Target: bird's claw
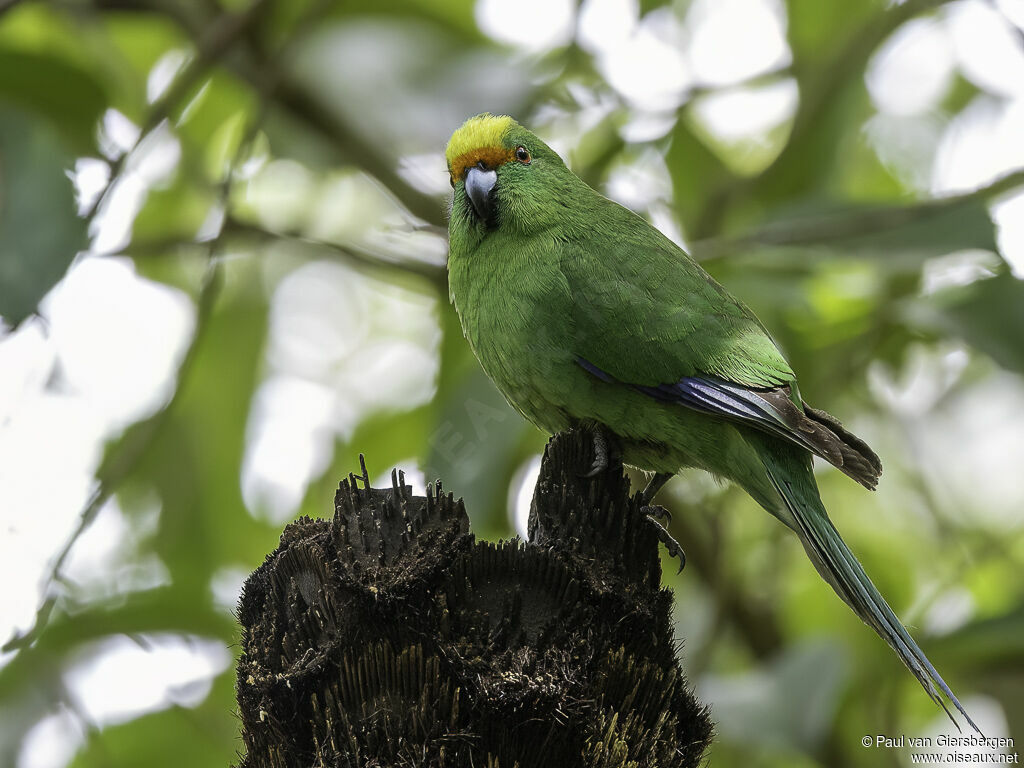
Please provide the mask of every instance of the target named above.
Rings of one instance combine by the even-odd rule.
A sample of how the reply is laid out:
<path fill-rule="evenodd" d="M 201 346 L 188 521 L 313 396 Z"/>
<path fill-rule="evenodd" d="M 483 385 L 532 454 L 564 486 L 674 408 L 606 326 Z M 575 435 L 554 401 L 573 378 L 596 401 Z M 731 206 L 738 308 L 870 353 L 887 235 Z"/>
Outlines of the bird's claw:
<path fill-rule="evenodd" d="M 645 506 L 640 510 L 650 524 L 654 526 L 656 536 L 665 546 L 670 556 L 678 559 L 680 563 L 677 573 L 681 573 L 685 567 L 686 563 L 685 553 L 680 545 L 663 525 L 657 519 L 668 515 L 668 511 L 661 507 Z"/>
<path fill-rule="evenodd" d="M 647 505 L 641 508 L 641 512 L 646 515 L 660 520 L 664 520 L 668 523 L 671 523 L 672 519 L 672 515 L 670 511 L 664 507 L 659 505 Z"/>

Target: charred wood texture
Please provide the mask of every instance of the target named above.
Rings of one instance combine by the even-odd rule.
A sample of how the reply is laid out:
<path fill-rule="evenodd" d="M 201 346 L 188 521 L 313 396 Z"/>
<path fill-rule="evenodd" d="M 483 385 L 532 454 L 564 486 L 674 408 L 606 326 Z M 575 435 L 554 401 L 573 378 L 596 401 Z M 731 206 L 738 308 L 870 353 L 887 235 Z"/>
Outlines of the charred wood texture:
<path fill-rule="evenodd" d="M 569 766 L 612 768 L 697 766 L 711 737 L 707 711 L 693 697 L 680 670 L 670 618 L 672 594 L 661 587 L 657 536 L 629 493 L 629 482 L 616 463 L 594 478 L 583 478 L 592 461 L 592 441 L 585 431 L 556 435 L 548 444 L 534 498 L 528 544 L 515 539 L 497 544 L 474 540 L 463 504 L 437 486 L 420 498 L 393 472 L 391 488 L 370 488 L 366 468 L 339 484 L 333 520 L 300 519 L 285 528 L 278 549 L 248 578 L 238 610 L 242 633 L 237 692 L 245 752 L 240 768 L 284 768 L 389 766 L 516 767 Z"/>

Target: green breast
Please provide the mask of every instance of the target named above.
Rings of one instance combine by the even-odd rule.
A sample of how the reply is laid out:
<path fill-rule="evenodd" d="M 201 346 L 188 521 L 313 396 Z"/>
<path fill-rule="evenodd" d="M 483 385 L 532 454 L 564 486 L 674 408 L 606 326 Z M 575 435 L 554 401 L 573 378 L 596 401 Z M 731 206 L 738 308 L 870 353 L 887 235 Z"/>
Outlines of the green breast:
<path fill-rule="evenodd" d="M 540 428 L 554 432 L 568 427 L 570 420 L 565 408 L 579 370 L 565 341 L 570 331 L 572 309 L 552 244 L 534 238 L 519 244 L 508 242 L 498 233 L 492 233 L 473 252 L 461 253 L 454 248 L 449 261 L 450 291 L 466 337 L 485 371 L 513 407 Z"/>

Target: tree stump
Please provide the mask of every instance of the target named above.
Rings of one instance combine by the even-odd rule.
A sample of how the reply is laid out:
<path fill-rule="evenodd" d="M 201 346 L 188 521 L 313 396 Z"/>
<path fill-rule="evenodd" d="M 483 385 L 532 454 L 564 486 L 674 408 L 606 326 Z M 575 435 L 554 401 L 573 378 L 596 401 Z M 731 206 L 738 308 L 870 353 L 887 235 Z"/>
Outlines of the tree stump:
<path fill-rule="evenodd" d="M 247 579 L 238 610 L 242 631 L 237 690 L 245 752 L 240 768 L 282 768 L 390 766 L 489 766 L 696 767 L 710 741 L 711 725 L 706 709 L 693 697 L 680 670 L 670 619 L 672 594 L 661 587 L 657 537 L 629 493 L 629 481 L 615 464 L 594 478 L 583 478 L 593 456 L 589 434 L 573 431 L 555 436 L 547 446 L 533 502 L 528 544 L 514 539 L 497 544 L 473 539 L 463 504 L 437 485 L 420 498 L 393 471 L 391 488 L 370 488 L 366 468 L 339 484 L 333 520 L 300 519 L 285 528 L 278 549 Z"/>

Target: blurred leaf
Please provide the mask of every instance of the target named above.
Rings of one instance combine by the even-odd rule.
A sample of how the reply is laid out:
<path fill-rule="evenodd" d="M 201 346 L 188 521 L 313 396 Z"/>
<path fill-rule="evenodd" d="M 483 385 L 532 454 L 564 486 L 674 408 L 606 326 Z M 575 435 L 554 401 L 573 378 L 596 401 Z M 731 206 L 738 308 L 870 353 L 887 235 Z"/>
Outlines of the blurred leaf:
<path fill-rule="evenodd" d="M 925 258 L 967 249 L 981 249 L 997 252 L 996 231 L 986 204 L 978 199 L 961 205 L 949 206 L 893 207 L 884 212 L 865 212 L 865 220 L 871 224 L 861 233 L 835 243 L 837 247 L 850 251 L 882 256 L 898 252 L 913 253 Z M 882 224 L 876 230 L 875 224 Z"/>
<path fill-rule="evenodd" d="M 394 16 L 404 19 L 421 19 L 438 23 L 467 42 L 481 42 L 486 40 L 477 27 L 475 20 L 475 0 L 448 0 L 444 3 L 433 0 L 353 0 L 337 7 L 346 15 L 361 16 L 371 15 Z M 514 19 L 510 18 L 508 23 L 515 23 Z"/>
<path fill-rule="evenodd" d="M 359 454 L 364 455 L 371 482 L 395 468 L 398 462 L 412 458 L 422 462 L 427 453 L 427 437 L 432 420 L 432 409 L 428 404 L 408 411 L 390 411 L 373 414 L 361 421 L 349 440 L 335 444 L 333 459 L 324 473 L 310 484 L 297 514 L 318 518 L 330 517 L 334 511 L 334 497 L 340 481 L 351 473 L 358 476 L 360 471 Z"/>
<path fill-rule="evenodd" d="M 862 162 L 870 162 L 876 165 L 872 177 L 895 191 L 886 178 L 888 174 L 873 155 L 865 152 L 861 126 L 873 112 L 863 79 L 863 72 L 874 49 L 902 19 L 914 15 L 911 7 L 890 6 L 878 0 L 851 5 L 840 0 L 787 0 L 789 42 L 794 58 L 793 68 L 800 91 L 800 100 L 789 141 L 776 160 L 754 184 L 754 193 L 767 209 L 783 201 L 824 193 L 840 198 L 845 196 L 847 179 L 835 169 L 843 168 L 854 177 L 863 172 Z M 851 152 L 861 155 L 850 163 Z M 865 183 L 861 179 L 857 185 L 863 189 Z"/>
<path fill-rule="evenodd" d="M 789 648 L 764 671 L 732 675 L 727 678 L 713 678 L 702 685 L 700 693 L 715 711 L 717 728 L 721 739 L 774 750 L 794 749 L 814 753 L 827 733 L 847 676 L 846 654 L 838 643 L 817 641 L 795 644 Z"/>
<path fill-rule="evenodd" d="M 983 199 L 968 198 L 962 202 L 930 201 L 917 205 L 881 207 L 877 206 L 825 206 L 819 203 L 802 207 L 799 212 L 774 218 L 770 223 L 739 243 L 750 242 L 760 245 L 819 246 L 849 254 L 892 259 L 910 255 L 916 260 L 967 249 L 998 250 L 994 224 Z"/>
<path fill-rule="evenodd" d="M 388 178 L 392 166 L 404 155 L 441 152 L 453 130 L 469 116 L 484 111 L 515 114 L 529 101 L 537 74 L 520 63 L 513 63 L 505 52 L 482 43 L 469 43 L 450 29 L 418 16 L 378 15 L 353 17 L 320 26 L 295 55 L 289 69 L 292 83 L 286 94 L 288 103 L 310 123 L 334 136 L 334 148 L 384 182 L 397 189 L 405 180 Z M 381 86 L 387 82 L 389 99 L 380 99 Z M 347 72 L 361 72 L 361 77 L 347 77 Z M 435 198 L 428 205 L 439 208 Z M 435 213 L 427 220 L 438 220 Z"/>
<path fill-rule="evenodd" d="M 625 145 L 619 130 L 621 115 L 612 112 L 579 137 L 578 141 L 569 158 L 569 164 L 573 171 L 590 186 L 599 189 L 606 177 L 610 166 L 621 158 Z"/>
<path fill-rule="evenodd" d="M 465 499 L 477 536 L 488 537 L 508 536 L 511 531 L 507 514 L 507 494 L 510 481 L 523 459 L 541 448 L 546 437 L 515 412 L 485 375 L 465 341 L 453 309 L 446 303 L 442 310 L 444 325 L 441 374 L 438 391 L 432 402 L 408 411 L 379 412 L 362 421 L 351 438 L 337 445 L 333 462 L 320 479 L 310 485 L 299 513 L 322 518 L 332 514 L 334 494 L 340 479 L 351 473 L 359 474 L 359 454 L 364 454 L 372 482 L 391 470 L 398 462 L 413 458 L 423 467 L 427 484 L 440 479 L 445 489 Z"/>
<path fill-rule="evenodd" d="M 232 261 L 226 272 L 225 289 L 200 336 L 192 365 L 153 443 L 148 446 L 120 497 L 126 510 L 145 509 L 150 488 L 157 491 L 161 505 L 159 530 L 151 545 L 167 567 L 176 586 L 186 593 L 208 595 L 210 576 L 228 562 L 256 563 L 275 545 L 279 528 L 258 521 L 248 513 L 241 495 L 240 480 L 250 404 L 263 364 L 263 345 L 267 324 L 267 306 L 254 264 L 248 261 Z M 132 440 L 134 432 L 147 428 L 145 424 L 131 428 L 122 441 Z"/>
<path fill-rule="evenodd" d="M 14 765 L 19 743 L 33 722 L 53 712 L 65 660 L 85 644 L 116 634 L 176 632 L 220 638 L 228 645 L 236 637 L 237 626 L 233 618 L 213 606 L 212 600 L 197 600 L 196 596 L 169 586 L 117 596 L 112 600 L 94 603 L 70 613 L 56 612 L 34 645 L 21 651 L 0 668 L 0 765 Z M 221 698 L 217 708 L 221 713 L 230 712 L 230 698 Z M 235 727 L 232 722 L 224 732 L 234 739 Z M 9 725 L 16 729 L 12 735 L 7 729 Z"/>
<path fill-rule="evenodd" d="M 856 204 L 902 203 L 912 199 L 915 190 L 905 185 L 898 175 L 894 167 L 884 163 L 872 144 L 867 140 L 865 131 L 847 133 L 837 159 L 834 174 L 835 178 L 826 188 L 830 194 L 843 196 Z"/>
<path fill-rule="evenodd" d="M 861 254 L 826 248 L 749 246 L 731 251 L 728 257 L 716 259 L 707 264 L 712 274 L 753 310 L 772 334 L 799 375 L 802 393 L 817 407 L 826 407 L 851 391 L 863 391 L 865 370 L 876 357 L 899 365 L 905 348 L 915 337 L 891 307 L 920 292 L 921 256 L 894 251 L 876 259 L 872 254 Z"/>
<path fill-rule="evenodd" d="M 156 15 L 125 12 L 104 14 L 102 18 L 106 35 L 104 35 L 109 52 L 106 56 L 98 57 L 111 71 L 111 79 L 118 84 L 118 102 L 113 105 L 138 124 L 144 121 L 147 107 L 147 89 L 149 76 L 157 62 L 172 50 L 181 51 L 183 55 L 192 50 L 192 44 L 181 27 L 170 19 Z"/>
<path fill-rule="evenodd" d="M 101 85 L 87 72 L 63 60 L 39 54 L 0 49 L 0 102 L 7 101 L 44 118 L 63 135 L 70 149 L 79 154 L 96 154 L 95 138 L 98 121 L 106 106 L 106 99 Z"/>
<path fill-rule="evenodd" d="M 202 160 L 200 166 L 208 180 L 216 182 L 222 179 L 242 139 L 252 111 L 256 102 L 253 94 L 242 82 L 224 72 L 215 72 L 201 87 L 196 95 L 184 110 L 178 122 L 177 133 L 183 140 L 186 152 Z"/>
<path fill-rule="evenodd" d="M 232 713 L 234 674 L 232 670 L 219 676 L 210 695 L 201 705 L 194 709 L 174 706 L 162 711 L 143 715 L 127 723 L 105 727 L 99 731 L 91 731 L 85 745 L 70 764 L 71 768 L 159 768 L 163 767 L 220 768 L 235 763 L 240 745 L 233 733 L 238 721 Z"/>
<path fill-rule="evenodd" d="M 540 433 L 519 414 L 513 410 L 483 371 L 472 371 L 456 388 L 439 393 L 437 420 L 429 437 L 430 451 L 425 470 L 428 482 L 442 479 L 444 488 L 464 498 L 474 531 L 482 538 L 507 536 L 511 532 L 507 506 L 509 482 L 527 452 L 521 447 L 528 430 L 539 437 Z"/>
<path fill-rule="evenodd" d="M 452 35 L 460 45 L 488 42 L 476 26 L 473 0 L 448 0 L 444 3 L 433 0 L 353 0 L 349 2 L 331 4 L 327 13 L 319 12 L 324 18 L 316 18 L 314 0 L 302 0 L 289 3 L 279 3 L 271 6 L 270 21 L 266 26 L 271 44 L 280 45 L 287 40 L 299 37 L 299 32 L 309 32 L 311 28 L 342 19 L 357 19 L 363 21 L 370 19 L 393 20 L 403 22 L 427 22 L 436 27 L 438 33 Z M 424 70 L 434 66 L 437 62 L 424 62 Z M 314 25 L 308 22 L 314 17 L 318 23 Z"/>
<path fill-rule="evenodd" d="M 31 686 L 35 677 L 47 669 L 53 670 L 60 660 L 82 645 L 115 634 L 178 632 L 231 639 L 237 629 L 233 618 L 214 608 L 212 600 L 196 601 L 195 597 L 169 586 L 120 595 L 108 601 L 100 601 L 68 613 L 57 611 L 35 644 L 12 659 L 0 672 L 0 701 L 19 688 Z"/>
<path fill-rule="evenodd" d="M 807 72 L 809 77 L 817 63 L 833 54 L 839 46 L 849 38 L 852 30 L 856 30 L 869 18 L 885 8 L 886 4 L 880 0 L 869 0 L 854 4 L 841 0 L 787 0 L 788 39 L 793 55 L 799 66 L 797 72 Z"/>
<path fill-rule="evenodd" d="M 862 80 L 858 78 L 851 81 L 835 83 L 826 94 L 818 97 L 820 103 L 805 107 L 806 101 L 802 101 L 788 142 L 778 157 L 754 183 L 755 195 L 765 208 L 773 208 L 787 201 L 824 193 L 840 197 L 841 190 L 837 189 L 835 170 L 843 159 L 843 152 L 852 144 L 863 142 L 859 129 L 863 122 L 871 113 L 871 106 Z M 801 93 L 801 99 L 811 99 L 811 94 Z"/>
<path fill-rule="evenodd" d="M 210 213 L 215 201 L 214 190 L 195 184 L 190 184 L 183 173 L 179 172 L 168 186 L 151 189 L 147 192 L 144 204 L 132 223 L 132 243 L 143 243 L 177 239 L 192 240 Z"/>
<path fill-rule="evenodd" d="M 44 70 L 55 92 L 66 94 L 72 101 L 87 97 L 99 87 L 105 101 L 122 94 L 121 82 L 131 73 L 125 71 L 121 61 L 113 60 L 111 46 L 103 24 L 96 15 L 84 16 L 81 12 L 47 3 L 9 3 L 4 8 L 0 31 L 0 48 L 13 53 L 36 57 L 53 63 L 56 68 L 44 64 Z M 52 78 L 63 70 L 70 72 L 71 80 L 54 82 Z M 35 101 L 53 101 L 53 94 L 39 93 L 30 97 Z M 76 84 L 85 86 L 86 90 L 81 96 L 69 92 Z M 27 77 L 30 82 L 34 76 L 29 72 Z"/>
<path fill-rule="evenodd" d="M 533 438 L 540 442 L 543 436 L 509 405 L 480 367 L 463 336 L 457 315 L 450 304 L 442 305 L 442 325 L 441 376 L 435 401 L 435 421 L 428 437 L 429 453 L 425 468 L 427 482 L 441 479 L 445 488 L 464 498 L 475 531 L 482 537 L 508 535 L 511 531 L 507 513 L 507 495 L 510 480 L 521 461 L 537 447 L 527 449 L 524 442 Z"/>
<path fill-rule="evenodd" d="M 1024 671 L 1024 604 L 1003 615 L 972 622 L 948 634 L 934 640 L 929 645 L 929 649 L 934 649 L 935 655 L 948 658 L 960 668 L 967 670 L 1005 671 L 1012 668 Z"/>
<path fill-rule="evenodd" d="M 686 234 L 693 237 L 702 237 L 700 223 L 705 217 L 705 206 L 717 204 L 716 192 L 722 192 L 725 185 L 735 182 L 735 178 L 722 161 L 693 130 L 685 116 L 679 118 L 671 135 L 671 143 L 665 159 L 672 180 L 675 210 L 681 221 Z"/>
<path fill-rule="evenodd" d="M 641 17 L 642 17 L 651 11 L 672 4 L 664 0 L 640 0 L 639 5 L 639 12 Z"/>
<path fill-rule="evenodd" d="M 987 279 L 978 280 L 966 286 L 954 288 L 938 294 L 928 301 L 915 302 L 908 310 L 910 318 L 919 324 L 932 329 L 948 332 L 962 339 L 975 348 L 989 355 L 1004 368 L 1024 373 L 1024 337 L 1021 332 L 1024 327 L 1024 283 L 1007 273 Z"/>
<path fill-rule="evenodd" d="M 943 101 L 943 107 L 946 112 L 953 115 L 958 113 L 974 100 L 981 92 L 978 86 L 963 76 L 958 69 L 953 76 L 953 81 Z"/>
<path fill-rule="evenodd" d="M 34 311 L 39 301 L 63 275 L 77 252 L 86 246 L 86 222 L 78 217 L 71 183 L 66 174 L 72 163 L 55 131 L 47 124 L 0 103 L 0 314 L 8 324 L 16 325 Z"/>

